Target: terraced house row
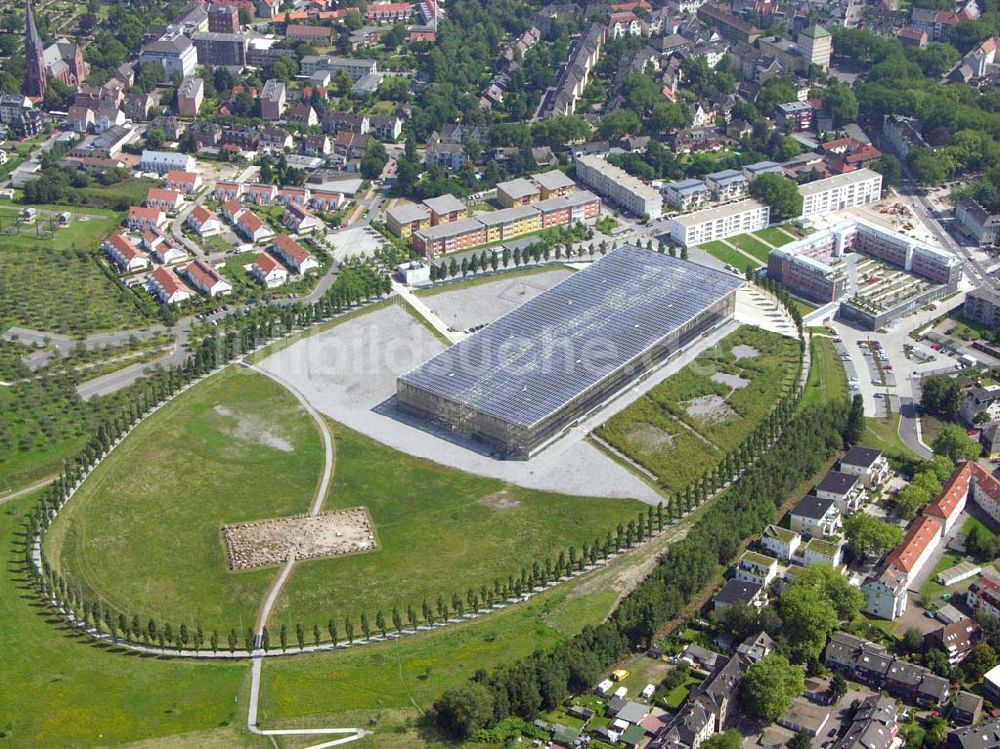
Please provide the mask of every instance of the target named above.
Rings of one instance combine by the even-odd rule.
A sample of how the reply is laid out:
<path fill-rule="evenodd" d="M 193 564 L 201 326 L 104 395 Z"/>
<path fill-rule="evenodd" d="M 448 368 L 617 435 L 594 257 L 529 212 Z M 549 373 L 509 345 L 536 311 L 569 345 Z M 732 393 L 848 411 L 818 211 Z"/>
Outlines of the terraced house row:
<path fill-rule="evenodd" d="M 523 205 L 478 213 L 472 217 L 434 223 L 432 213 L 419 206 L 412 205 L 390 210 L 389 227 L 401 236 L 412 236 L 413 247 L 425 257 L 432 257 L 441 254 L 506 240 L 546 228 L 568 225 L 594 219 L 600 215 L 601 199 L 586 190 Z"/>

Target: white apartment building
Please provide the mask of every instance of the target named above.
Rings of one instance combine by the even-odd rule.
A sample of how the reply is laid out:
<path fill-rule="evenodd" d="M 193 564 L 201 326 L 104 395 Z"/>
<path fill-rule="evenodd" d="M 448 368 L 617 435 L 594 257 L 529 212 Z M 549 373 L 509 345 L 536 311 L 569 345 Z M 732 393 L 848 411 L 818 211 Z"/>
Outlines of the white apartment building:
<path fill-rule="evenodd" d="M 888 564 L 874 575 L 870 577 L 862 584 L 861 589 L 866 598 L 865 612 L 873 616 L 891 621 L 896 619 L 904 614 L 908 602 L 907 585 L 907 578 L 906 573 Z"/>
<path fill-rule="evenodd" d="M 673 240 L 687 247 L 748 232 L 756 231 L 767 227 L 770 219 L 770 207 L 756 200 L 750 199 L 674 217 L 670 223 L 670 233 Z"/>
<path fill-rule="evenodd" d="M 800 192 L 803 198 L 802 218 L 809 218 L 878 201 L 881 197 L 882 175 L 870 169 L 861 169 L 855 171 L 819 180 L 800 186 Z"/>
<path fill-rule="evenodd" d="M 576 159 L 576 179 L 599 194 L 604 198 L 636 216 L 660 217 L 663 211 L 663 201 L 659 191 L 596 155 L 584 155 Z"/>
<path fill-rule="evenodd" d="M 182 171 L 193 172 L 196 167 L 196 162 L 193 156 L 179 152 L 169 151 L 157 151 L 148 149 L 143 151 L 141 158 L 140 167 L 142 171 L 164 174 L 171 171 Z"/>

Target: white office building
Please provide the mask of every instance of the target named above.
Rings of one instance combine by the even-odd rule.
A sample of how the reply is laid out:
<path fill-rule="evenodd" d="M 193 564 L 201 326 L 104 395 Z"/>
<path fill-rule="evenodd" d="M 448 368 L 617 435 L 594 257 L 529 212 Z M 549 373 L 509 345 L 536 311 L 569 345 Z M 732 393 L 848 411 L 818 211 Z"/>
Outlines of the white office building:
<path fill-rule="evenodd" d="M 659 191 L 596 155 L 584 155 L 576 159 L 576 179 L 609 201 L 635 216 L 657 218 L 662 215 L 663 201 Z"/>
<path fill-rule="evenodd" d="M 810 218 L 878 201 L 881 197 L 882 175 L 870 169 L 861 169 L 856 171 L 838 175 L 816 181 L 800 186 L 800 192 L 803 198 L 802 218 Z"/>
<path fill-rule="evenodd" d="M 670 223 L 670 233 L 673 240 L 686 247 L 697 245 L 714 240 L 723 239 L 743 233 L 756 231 L 768 227 L 770 216 L 770 207 L 756 200 L 750 199 L 674 217 Z"/>

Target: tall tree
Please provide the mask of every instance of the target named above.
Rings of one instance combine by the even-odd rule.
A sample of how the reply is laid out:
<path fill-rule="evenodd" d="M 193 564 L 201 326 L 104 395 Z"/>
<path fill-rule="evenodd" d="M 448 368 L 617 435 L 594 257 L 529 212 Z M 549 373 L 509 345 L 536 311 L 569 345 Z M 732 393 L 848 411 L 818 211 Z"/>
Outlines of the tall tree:
<path fill-rule="evenodd" d="M 794 699 L 804 692 L 804 669 L 800 666 L 791 664 L 786 657 L 778 653 L 772 653 L 759 662 L 750 666 L 741 684 L 744 703 L 751 714 L 772 722 L 777 721 L 790 707 Z"/>

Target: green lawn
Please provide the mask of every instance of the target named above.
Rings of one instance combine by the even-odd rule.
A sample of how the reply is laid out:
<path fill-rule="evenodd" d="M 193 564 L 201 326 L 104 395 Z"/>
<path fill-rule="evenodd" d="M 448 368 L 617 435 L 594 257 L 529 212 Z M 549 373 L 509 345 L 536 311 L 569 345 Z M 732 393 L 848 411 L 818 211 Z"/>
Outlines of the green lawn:
<path fill-rule="evenodd" d="M 779 227 L 770 227 L 754 233 L 754 236 L 764 240 L 775 247 L 780 247 L 795 241 L 795 238 L 784 231 Z"/>
<path fill-rule="evenodd" d="M 220 532 L 221 525 L 301 513 L 308 510 L 324 465 L 319 430 L 292 395 L 266 377 L 232 367 L 184 394 L 142 424 L 97 470 L 57 520 L 46 539 L 47 556 L 72 579 L 89 588 L 119 610 L 140 612 L 166 622 L 196 624 L 225 633 L 233 626 L 241 634 L 253 624 L 265 591 L 276 575 L 273 569 L 236 573 L 228 572 Z"/>
<path fill-rule="evenodd" d="M 671 710 L 677 710 L 686 700 L 693 686 L 697 685 L 701 681 L 695 677 L 689 677 L 685 683 L 676 687 L 665 695 L 665 702 L 667 707 Z"/>
<path fill-rule="evenodd" d="M 745 272 L 747 267 L 756 268 L 760 266 L 760 263 L 756 263 L 745 255 L 720 241 L 712 241 L 700 245 L 700 248 L 710 253 L 712 256 L 725 263 L 735 267 L 741 272 Z"/>
<path fill-rule="evenodd" d="M 811 339 L 811 348 L 812 364 L 803 399 L 803 406 L 837 398 L 848 398 L 849 390 L 845 368 L 831 340 L 827 337 L 815 336 Z"/>
<path fill-rule="evenodd" d="M 654 474 L 668 492 L 683 489 L 691 481 L 716 465 L 752 431 L 772 410 L 778 398 L 792 383 L 798 370 L 798 346 L 793 339 L 750 327 L 742 327 L 715 347 L 701 354 L 697 360 L 655 387 L 642 398 L 612 418 L 596 431 L 600 437 Z M 758 356 L 737 359 L 732 349 L 739 345 L 749 346 L 758 351 Z M 714 400 L 717 406 L 702 414 L 688 412 L 694 404 Z M 726 377 L 741 377 L 743 388 L 727 383 Z"/>
<path fill-rule="evenodd" d="M 12 748 L 106 746 L 149 738 L 197 731 L 226 736 L 226 743 L 210 743 L 202 733 L 192 734 L 174 746 L 242 747 L 266 745 L 242 743 L 238 729 L 245 720 L 245 692 L 249 672 L 246 663 L 191 663 L 117 654 L 78 638 L 59 625 L 36 604 L 34 596 L 25 583 L 21 552 L 14 542 L 32 505 L 32 498 L 21 498 L 0 507 L 0 552 L 5 562 L 0 568 L 0 614 L 5 632 L 0 648 L 0 746 Z"/>
<path fill-rule="evenodd" d="M 747 234 L 744 234 L 729 238 L 729 242 L 735 245 L 744 251 L 754 256 L 764 264 L 766 265 L 771 248 L 757 239 L 753 235 Z"/>
<path fill-rule="evenodd" d="M 872 417 L 866 417 L 866 432 L 862 441 L 865 445 L 883 450 L 888 456 L 906 460 L 913 460 L 918 457 L 902 442 L 898 435 L 899 422 L 900 418 L 899 414 L 891 414 L 888 418 Z"/>
<path fill-rule="evenodd" d="M 39 215 L 68 210 L 74 214 L 69 226 L 54 229 L 50 237 L 47 220 L 40 219 L 33 225 L 15 225 L 13 220 L 19 209 L 0 205 L 0 330 L 15 325 L 74 335 L 103 330 L 142 326 L 146 321 L 131 292 L 121 290 L 105 275 L 96 258 L 97 249 L 104 238 L 119 226 L 122 214 L 90 208 L 81 211 L 61 206 L 39 207 Z"/>
<path fill-rule="evenodd" d="M 117 608 L 152 615 L 164 621 L 242 632 L 251 624 L 276 568 L 231 574 L 227 569 L 218 529 L 224 524 L 301 513 L 308 508 L 323 464 L 318 431 L 291 395 L 263 376 L 232 368 L 190 391 L 149 420 L 99 468 L 50 531 L 46 549 L 73 580 L 80 580 Z M 466 595 L 467 589 L 490 585 L 575 545 L 578 549 L 632 518 L 644 506 L 632 501 L 570 497 L 507 486 L 396 452 L 336 424 L 336 470 L 326 509 L 366 505 L 374 518 L 381 548 L 372 553 L 300 563 L 275 607 L 272 624 L 325 624 L 331 616 L 351 617 L 357 628 L 362 612 L 374 623 L 376 610 L 398 606 L 404 615 L 409 604 L 420 612 L 425 598 L 434 607 L 439 596 Z M 287 440 L 291 453 L 261 443 L 260 434 Z"/>
<path fill-rule="evenodd" d="M 797 298 L 792 298 L 792 303 L 802 316 L 805 316 L 815 311 L 818 307 Z"/>
<path fill-rule="evenodd" d="M 382 608 L 387 618 L 395 605 L 404 617 L 409 604 L 419 613 L 424 599 L 433 607 L 441 594 L 449 603 L 454 592 L 464 599 L 469 589 L 489 585 L 549 557 L 554 561 L 560 551 L 605 537 L 619 523 L 633 519 L 643 506 L 633 501 L 574 497 L 530 490 L 467 474 L 397 452 L 342 426 L 334 425 L 337 454 L 336 471 L 327 509 L 367 505 L 375 521 L 381 548 L 376 552 L 301 565 L 286 586 L 272 617 L 274 623 L 326 623 L 330 616 L 352 615 L 355 625 L 362 611 L 373 621 L 376 610 Z"/>

